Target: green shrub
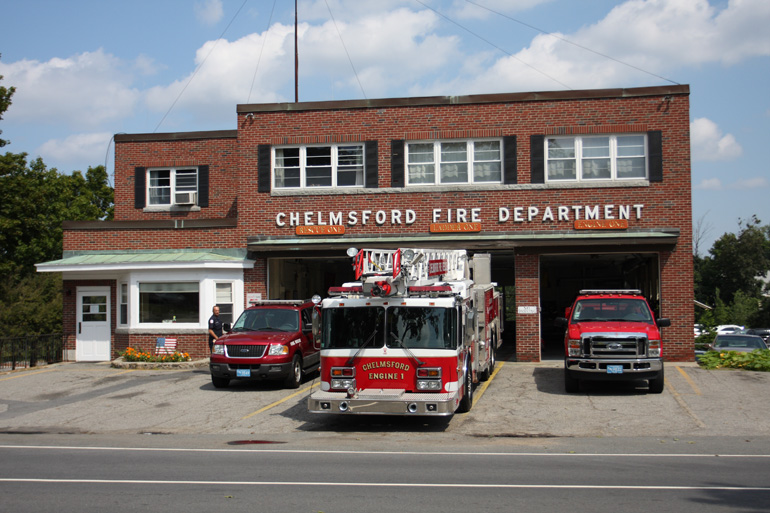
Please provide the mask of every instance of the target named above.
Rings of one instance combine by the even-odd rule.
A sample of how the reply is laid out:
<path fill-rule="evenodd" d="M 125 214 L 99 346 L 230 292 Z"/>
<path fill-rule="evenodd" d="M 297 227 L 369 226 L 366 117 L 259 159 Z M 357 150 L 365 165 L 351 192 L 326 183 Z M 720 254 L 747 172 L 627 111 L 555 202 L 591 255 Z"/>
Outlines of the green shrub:
<path fill-rule="evenodd" d="M 738 369 L 758 371 L 770 371 L 770 349 L 757 349 L 749 353 L 732 351 L 709 351 L 700 357 L 698 360 L 699 365 L 707 369 L 733 368 Z"/>

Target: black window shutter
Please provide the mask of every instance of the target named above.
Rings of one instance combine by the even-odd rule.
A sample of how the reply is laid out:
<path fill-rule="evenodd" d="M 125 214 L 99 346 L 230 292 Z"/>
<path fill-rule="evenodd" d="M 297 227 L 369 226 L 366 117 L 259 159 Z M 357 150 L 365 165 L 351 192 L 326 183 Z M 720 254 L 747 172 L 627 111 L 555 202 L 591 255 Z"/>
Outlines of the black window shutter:
<path fill-rule="evenodd" d="M 503 136 L 503 184 L 517 184 L 517 140 L 515 135 L 513 136 Z"/>
<path fill-rule="evenodd" d="M 265 193 L 269 193 L 271 190 L 271 145 L 267 144 L 259 144 L 257 153 L 258 167 L 258 192 Z"/>
<path fill-rule="evenodd" d="M 200 207 L 209 207 L 209 165 L 203 165 L 198 167 L 198 198 L 197 202 Z"/>
<path fill-rule="evenodd" d="M 649 182 L 662 182 L 663 180 L 662 138 L 662 131 L 647 131 L 648 142 L 649 162 Z"/>
<path fill-rule="evenodd" d="M 135 189 L 135 209 L 143 209 L 146 205 L 146 167 L 135 167 L 134 181 Z"/>
<path fill-rule="evenodd" d="M 405 147 L 404 140 L 391 140 L 391 187 L 404 187 L 405 183 L 405 170 L 404 151 Z"/>
<path fill-rule="evenodd" d="M 365 188 L 378 188 L 378 141 L 374 140 L 365 142 Z"/>
<path fill-rule="evenodd" d="M 530 138 L 531 153 L 530 151 L 531 171 L 530 183 L 545 183 L 545 162 L 544 153 L 545 135 L 531 135 Z"/>

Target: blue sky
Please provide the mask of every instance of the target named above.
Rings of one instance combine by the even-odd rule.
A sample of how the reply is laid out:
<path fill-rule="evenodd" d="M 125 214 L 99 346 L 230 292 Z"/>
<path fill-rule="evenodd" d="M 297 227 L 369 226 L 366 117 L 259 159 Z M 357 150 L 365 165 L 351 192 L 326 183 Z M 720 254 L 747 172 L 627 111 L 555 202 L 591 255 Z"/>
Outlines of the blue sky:
<path fill-rule="evenodd" d="M 763 0 L 299 0 L 299 100 L 307 101 L 665 85 L 690 84 L 694 221 L 702 255 L 722 233 L 739 231 L 739 221 L 756 217 L 770 225 L 770 159 L 763 157 L 770 135 L 770 2 Z M 106 163 L 109 174 L 113 172 L 112 134 L 235 129 L 237 104 L 294 101 L 294 1 L 288 0 L 166 0 L 118 2 L 99 0 L 29 0 L 2 3 L 0 27 L 0 73 L 3 85 L 17 87 L 13 103 L 0 122 L 1 138 L 12 141 L 4 151 L 25 152 L 66 173 Z"/>

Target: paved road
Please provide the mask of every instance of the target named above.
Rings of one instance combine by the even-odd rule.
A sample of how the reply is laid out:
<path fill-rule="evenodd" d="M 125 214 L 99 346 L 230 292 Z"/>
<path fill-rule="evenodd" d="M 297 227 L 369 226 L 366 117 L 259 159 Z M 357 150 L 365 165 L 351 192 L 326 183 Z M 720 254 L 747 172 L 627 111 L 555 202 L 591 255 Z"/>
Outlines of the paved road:
<path fill-rule="evenodd" d="M 662 439 L 717 436 L 757 437 L 770 435 L 770 411 L 766 399 L 770 384 L 770 373 L 703 370 L 694 365 L 667 365 L 665 393 L 656 395 L 632 384 L 597 383 L 586 386 L 580 394 L 567 395 L 563 391 L 561 362 L 547 362 L 534 364 L 499 362 L 494 378 L 477 388 L 472 412 L 445 419 L 363 417 L 330 417 L 309 414 L 306 410 L 306 396 L 317 388 L 317 380 L 309 379 L 297 390 L 286 390 L 268 383 L 238 383 L 223 391 L 212 387 L 207 368 L 180 370 L 132 370 L 111 368 L 108 364 L 63 363 L 36 369 L 0 374 L 0 433 L 120 434 L 222 434 L 233 440 L 238 437 L 273 441 L 330 439 L 355 432 L 376 438 L 384 433 L 405 438 L 420 434 L 479 439 L 540 440 L 555 437 L 658 437 Z"/>

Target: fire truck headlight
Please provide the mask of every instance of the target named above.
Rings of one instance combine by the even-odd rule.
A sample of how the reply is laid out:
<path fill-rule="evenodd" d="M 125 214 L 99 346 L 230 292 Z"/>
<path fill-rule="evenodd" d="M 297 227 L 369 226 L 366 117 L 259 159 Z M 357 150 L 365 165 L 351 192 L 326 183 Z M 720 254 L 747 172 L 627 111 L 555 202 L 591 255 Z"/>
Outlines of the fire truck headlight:
<path fill-rule="evenodd" d="M 417 390 L 426 391 L 437 391 L 441 389 L 441 368 L 419 368 L 417 371 Z"/>
<path fill-rule="evenodd" d="M 568 342 L 568 356 L 581 356 L 581 345 L 579 339 L 570 339 Z"/>
<path fill-rule="evenodd" d="M 648 343 L 648 357 L 661 357 L 661 340 L 650 340 Z"/>
<path fill-rule="evenodd" d="M 334 377 L 331 381 L 331 389 L 342 390 L 346 391 L 350 389 L 356 390 L 356 383 L 355 379 L 344 378 L 342 379 L 334 379 Z"/>
<path fill-rule="evenodd" d="M 284 355 L 289 353 L 289 347 L 284 345 L 276 344 L 270 344 L 268 354 L 273 356 L 278 355 Z"/>
<path fill-rule="evenodd" d="M 441 389 L 441 380 L 417 380 L 417 389 L 423 391 L 437 391 Z"/>

